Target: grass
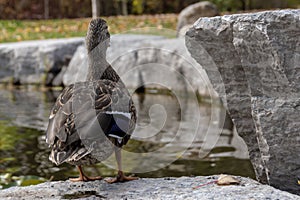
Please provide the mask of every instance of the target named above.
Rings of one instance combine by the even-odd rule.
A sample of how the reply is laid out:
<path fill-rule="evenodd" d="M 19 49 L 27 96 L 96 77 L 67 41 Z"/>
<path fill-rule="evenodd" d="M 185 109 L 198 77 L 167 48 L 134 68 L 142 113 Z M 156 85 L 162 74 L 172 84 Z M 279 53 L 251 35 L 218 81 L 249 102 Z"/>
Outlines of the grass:
<path fill-rule="evenodd" d="M 88 24 L 91 19 L 86 18 L 82 19 L 63 19 L 41 20 L 0 20 L 0 43 L 9 42 L 15 42 L 19 41 L 32 40 L 57 38 L 81 37 L 85 36 Z M 165 15 L 153 15 L 131 16 L 121 16 L 107 17 L 103 18 L 108 22 L 109 27 L 109 31 L 113 34 L 124 33 L 132 33 L 136 32 L 141 33 L 145 33 L 150 32 L 151 34 L 164 35 L 164 34 L 169 37 L 175 37 L 175 33 L 177 21 L 177 15 L 173 14 L 167 14 Z M 161 30 L 165 30 L 168 29 L 172 31 L 159 31 Z"/>

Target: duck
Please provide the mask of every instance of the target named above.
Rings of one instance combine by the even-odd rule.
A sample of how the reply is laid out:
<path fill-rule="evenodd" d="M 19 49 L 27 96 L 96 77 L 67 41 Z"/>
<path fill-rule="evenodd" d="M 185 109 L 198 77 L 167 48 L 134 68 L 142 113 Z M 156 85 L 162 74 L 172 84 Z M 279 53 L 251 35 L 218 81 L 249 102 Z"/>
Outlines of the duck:
<path fill-rule="evenodd" d="M 64 88 L 58 97 L 50 113 L 48 126 L 46 133 L 46 141 L 51 149 L 49 160 L 58 165 L 66 162 L 77 167 L 79 173 L 79 177 L 70 179 L 72 182 L 101 180 L 102 176 L 90 177 L 85 174 L 83 170 L 83 166 L 98 163 L 105 160 L 115 152 L 118 171 L 117 177 L 105 180 L 110 183 L 130 181 L 138 179 L 137 177 L 125 176 L 122 170 L 122 163 L 121 150 L 123 146 L 127 144 L 135 127 L 137 118 L 136 114 L 136 110 L 131 96 L 120 77 L 106 59 L 106 53 L 110 43 L 110 35 L 106 21 L 101 18 L 91 19 L 89 24 L 85 40 L 88 57 L 88 72 L 86 81 L 82 82 L 76 82 Z"/>

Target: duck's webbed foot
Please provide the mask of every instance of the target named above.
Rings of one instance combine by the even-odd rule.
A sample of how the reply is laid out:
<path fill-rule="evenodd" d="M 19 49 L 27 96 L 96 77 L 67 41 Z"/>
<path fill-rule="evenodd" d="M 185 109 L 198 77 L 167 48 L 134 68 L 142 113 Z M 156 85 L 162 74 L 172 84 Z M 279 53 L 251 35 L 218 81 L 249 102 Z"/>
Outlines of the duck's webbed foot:
<path fill-rule="evenodd" d="M 101 176 L 93 177 L 89 177 L 85 175 L 83 171 L 81 166 L 77 166 L 78 170 L 79 170 L 80 176 L 77 178 L 70 178 L 69 180 L 73 182 L 78 182 L 83 181 L 85 182 L 98 180 L 102 180 L 102 177 Z"/>
<path fill-rule="evenodd" d="M 122 171 L 118 171 L 118 174 L 116 178 L 105 179 L 106 182 L 111 184 L 114 183 L 121 182 L 125 182 L 129 181 L 136 180 L 139 178 L 137 177 L 125 176 L 123 172 Z"/>
<path fill-rule="evenodd" d="M 73 182 L 78 182 L 82 181 L 86 182 L 91 181 L 100 180 L 104 179 L 100 176 L 95 177 L 81 176 L 77 177 L 79 178 L 70 178 L 69 180 Z"/>

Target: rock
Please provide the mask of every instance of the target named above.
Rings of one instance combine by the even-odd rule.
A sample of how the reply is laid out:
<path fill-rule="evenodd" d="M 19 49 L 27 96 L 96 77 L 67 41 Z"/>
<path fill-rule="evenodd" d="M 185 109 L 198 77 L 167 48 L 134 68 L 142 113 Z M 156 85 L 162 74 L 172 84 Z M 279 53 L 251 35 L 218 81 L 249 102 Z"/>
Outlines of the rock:
<path fill-rule="evenodd" d="M 86 49 L 84 45 L 82 45 L 78 47 L 73 56 L 64 74 L 63 75 L 62 81 L 65 86 L 77 82 L 84 81 L 86 80 L 87 72 L 88 61 L 87 60 L 87 53 Z"/>
<path fill-rule="evenodd" d="M 297 177 L 300 173 L 300 137 L 299 133 L 300 125 L 300 87 L 299 82 L 300 76 L 299 72 L 300 54 L 300 10 L 282 10 L 247 14 L 226 16 L 210 18 L 200 18 L 186 34 L 186 44 L 191 54 L 205 70 L 213 86 L 220 96 L 232 119 L 240 136 L 244 139 L 248 147 L 250 158 L 256 173 L 257 179 L 261 182 L 267 183 L 277 188 L 300 194 L 299 185 L 297 185 Z"/>
<path fill-rule="evenodd" d="M 219 15 L 219 13 L 218 9 L 216 5 L 208 1 L 202 1 L 197 3 L 190 5 L 181 11 L 178 17 L 177 32 L 177 36 L 184 36 L 189 27 L 191 27 L 193 23 L 201 17 L 211 17 Z"/>
<path fill-rule="evenodd" d="M 6 82 L 13 78 L 13 83 L 24 84 L 46 84 L 50 85 L 52 81 L 66 63 L 67 58 L 72 56 L 77 48 L 77 46 L 83 44 L 83 38 L 73 38 L 71 39 L 57 39 L 47 40 L 33 41 L 29 41 L 14 43 L 8 43 L 0 44 L 0 82 Z"/>
<path fill-rule="evenodd" d="M 154 87 L 160 89 L 166 89 L 187 92 L 198 92 L 203 95 L 210 96 L 215 96 L 209 83 L 208 79 L 198 63 L 194 61 L 189 54 L 184 44 L 184 40 L 179 38 L 175 39 L 169 39 L 159 36 L 137 35 L 114 35 L 111 40 L 111 45 L 108 49 L 107 55 L 107 59 L 118 73 L 128 88 L 134 89 L 134 90 L 142 86 Z M 63 84 L 68 85 L 77 81 L 83 81 L 86 79 L 88 62 L 87 59 L 87 53 L 84 46 L 79 46 L 72 59 L 63 78 Z"/>
<path fill-rule="evenodd" d="M 179 31 L 178 29 L 177 36 L 178 37 L 184 37 L 186 33 L 192 26 L 192 24 L 187 24 L 189 25 L 185 25 L 181 28 L 180 29 Z"/>
<path fill-rule="evenodd" d="M 191 177 L 169 178 L 145 178 L 129 182 L 113 184 L 109 184 L 104 181 L 84 182 L 69 182 L 71 181 L 48 182 L 33 186 L 21 187 L 14 187 L 0 191 L 0 198 L 4 200 L 13 199 L 22 199 L 26 200 L 43 199 L 122 199 L 164 199 L 168 200 L 179 199 L 223 199 L 225 198 L 229 200 L 239 199 L 243 200 L 256 199 L 275 199 L 288 200 L 299 199 L 299 196 L 294 195 L 283 191 L 278 190 L 270 186 L 260 184 L 253 180 L 247 178 L 235 177 L 242 182 L 240 185 L 221 186 L 212 183 L 217 180 L 217 176 L 210 176 L 208 177 Z M 196 190 L 192 188 L 197 187 Z"/>
<path fill-rule="evenodd" d="M 12 58 L 14 57 L 14 53 L 12 49 L 11 48 L 0 48 L 0 69 L 1 67 L 0 74 L 0 81 L 2 82 L 6 82 L 12 79 L 14 72 L 12 68 L 10 63 L 12 62 L 11 59 Z M 0 46 L 1 47 L 1 43 Z"/>
<path fill-rule="evenodd" d="M 63 76 L 65 73 L 67 69 L 67 66 L 63 66 L 61 70 L 57 75 L 58 76 L 55 76 L 52 80 L 50 84 L 53 86 L 63 86 Z"/>
<path fill-rule="evenodd" d="M 135 90 L 144 86 L 148 86 L 160 89 L 174 90 L 184 92 L 196 92 L 202 95 L 209 96 L 216 96 L 212 89 L 207 77 L 200 65 L 189 55 L 185 46 L 183 38 L 175 39 L 168 39 L 161 36 L 122 34 L 124 35 L 113 35 L 111 39 L 111 45 L 108 49 L 107 56 L 108 60 L 119 74 L 128 87 Z M 57 40 L 33 41 L 17 43 L 0 44 L 0 81 L 5 82 L 13 82 L 16 84 L 39 84 L 49 86 L 54 86 L 69 85 L 74 82 L 86 80 L 88 62 L 87 59 L 87 54 L 84 44 L 84 38 L 78 38 L 74 39 L 61 39 Z"/>
<path fill-rule="evenodd" d="M 119 58 L 123 54 L 128 53 L 132 49 L 136 49 L 142 41 L 157 40 L 164 38 L 160 36 L 140 35 L 123 35 L 113 35 L 111 39 L 111 44 L 108 50 L 107 54 L 107 58 L 110 62 L 115 60 Z M 86 81 L 88 63 L 87 58 L 87 52 L 84 44 L 78 47 L 78 48 L 73 57 L 63 78 L 64 85 L 69 85 L 75 82 L 80 81 Z"/>

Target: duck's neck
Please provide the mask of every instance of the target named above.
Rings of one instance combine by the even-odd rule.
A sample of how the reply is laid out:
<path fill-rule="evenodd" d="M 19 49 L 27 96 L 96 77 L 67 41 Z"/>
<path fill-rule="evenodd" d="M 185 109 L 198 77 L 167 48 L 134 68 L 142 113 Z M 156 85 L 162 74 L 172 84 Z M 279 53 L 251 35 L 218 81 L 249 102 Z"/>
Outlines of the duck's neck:
<path fill-rule="evenodd" d="M 100 51 L 102 50 L 98 51 L 99 50 L 95 49 L 90 52 L 88 52 L 88 60 L 89 64 L 88 71 L 87 80 L 89 81 L 98 80 L 102 79 L 104 73 L 107 67 L 109 67 L 109 64 L 106 59 L 106 52 Z"/>
<path fill-rule="evenodd" d="M 97 80 L 106 79 L 116 82 L 117 82 L 121 79 L 120 78 L 115 71 L 107 61 L 106 58 L 106 51 L 95 49 L 89 52 L 88 53 L 88 58 L 89 66 L 88 70 L 87 81 L 93 81 Z"/>

